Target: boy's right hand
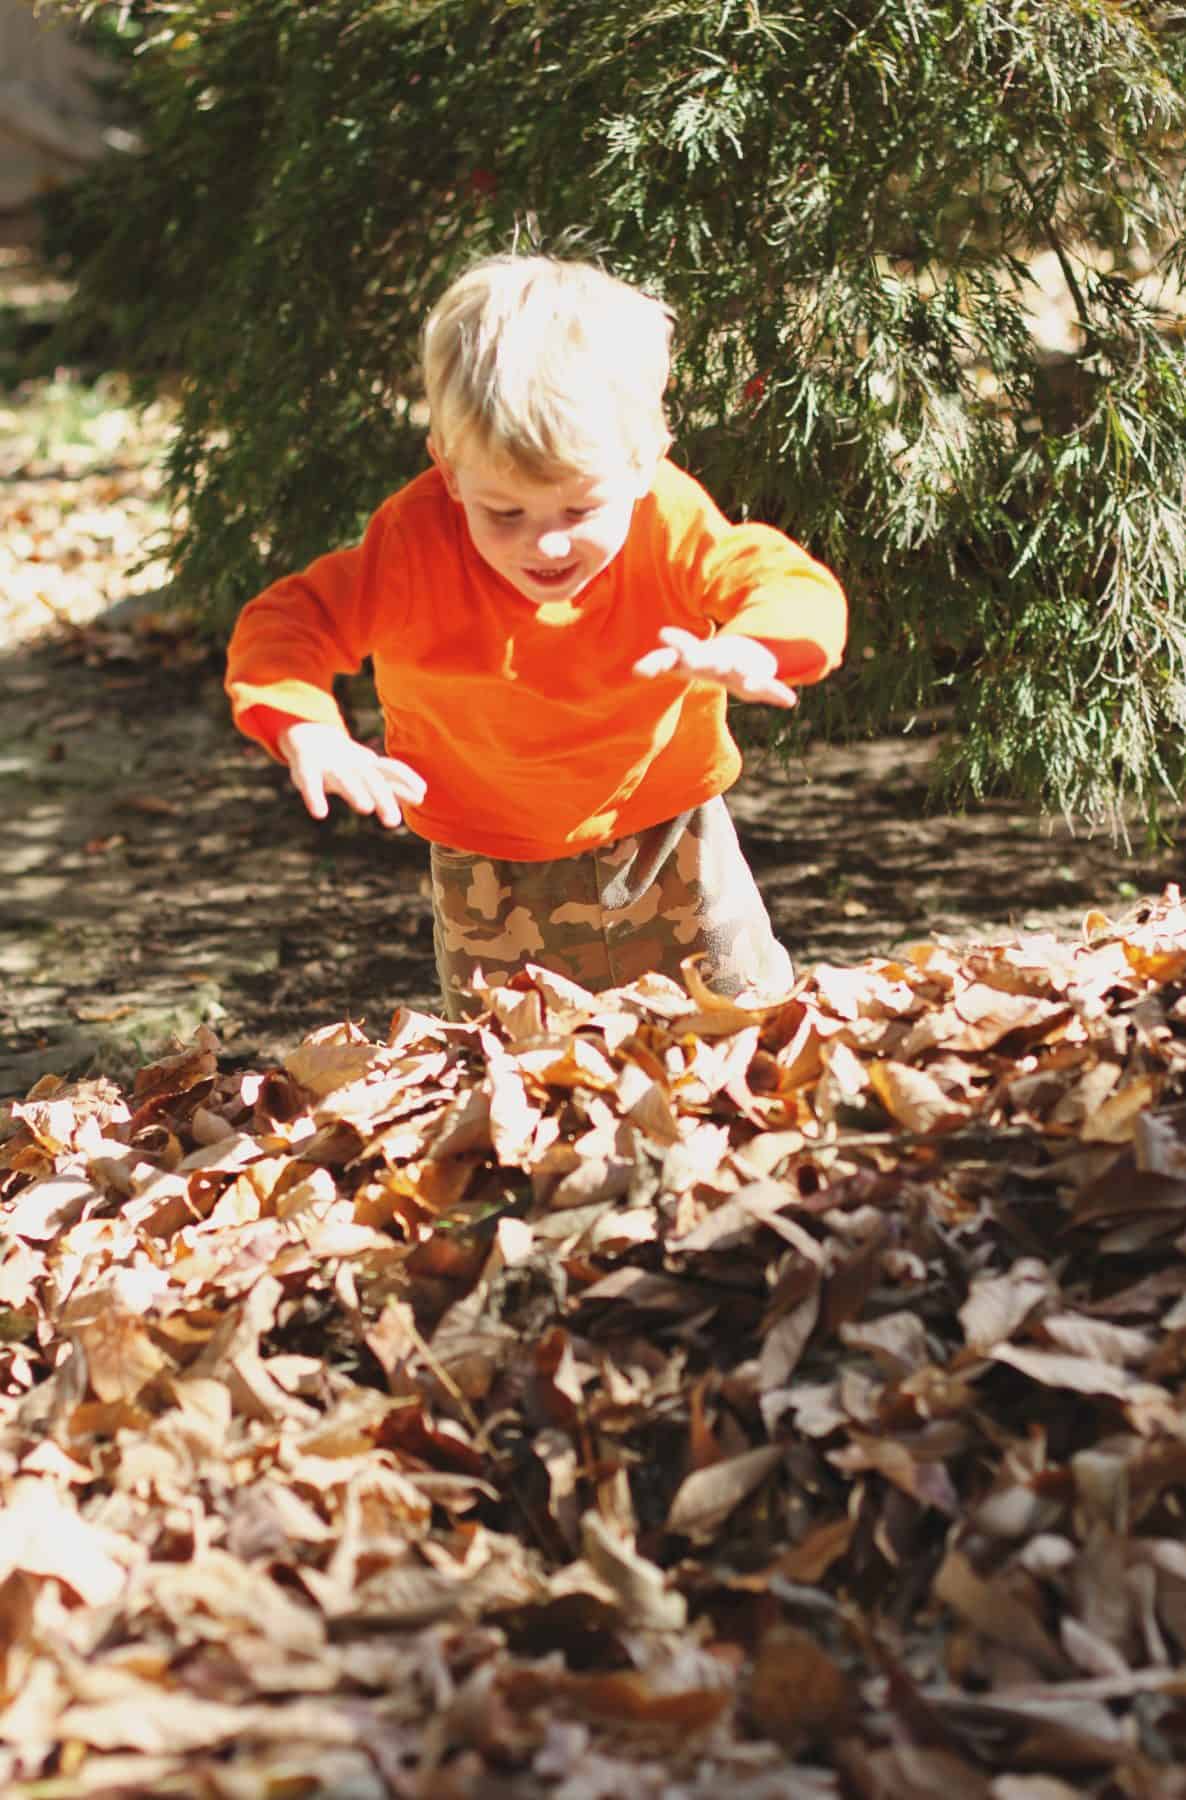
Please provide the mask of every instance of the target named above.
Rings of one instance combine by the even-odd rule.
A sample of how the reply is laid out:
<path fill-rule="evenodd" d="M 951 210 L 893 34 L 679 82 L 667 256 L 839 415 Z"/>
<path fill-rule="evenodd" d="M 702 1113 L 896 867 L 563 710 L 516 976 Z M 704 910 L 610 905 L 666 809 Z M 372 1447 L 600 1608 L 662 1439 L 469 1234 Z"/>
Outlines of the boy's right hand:
<path fill-rule="evenodd" d="M 320 820 L 328 816 L 330 795 L 338 795 L 357 813 L 374 815 L 386 827 L 393 828 L 402 824 L 401 800 L 419 804 L 427 792 L 425 780 L 406 763 L 376 754 L 334 726 L 302 721 L 285 727 L 276 738 L 277 748 L 288 764 L 291 778 L 312 818 Z"/>

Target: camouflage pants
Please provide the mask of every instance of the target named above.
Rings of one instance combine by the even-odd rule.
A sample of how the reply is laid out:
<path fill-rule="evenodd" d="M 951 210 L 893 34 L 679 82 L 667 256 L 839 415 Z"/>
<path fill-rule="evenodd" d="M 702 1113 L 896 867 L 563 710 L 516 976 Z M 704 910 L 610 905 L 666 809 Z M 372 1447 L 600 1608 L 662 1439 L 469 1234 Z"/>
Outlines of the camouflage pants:
<path fill-rule="evenodd" d="M 498 987 L 527 962 L 538 964 L 596 991 L 629 983 L 650 970 L 678 978 L 681 959 L 701 951 L 700 973 L 714 990 L 732 996 L 749 989 L 777 997 L 792 983 L 791 959 L 773 936 L 767 912 L 742 853 L 724 799 L 718 798 L 635 835 L 571 857 L 542 862 L 501 860 L 431 845 L 431 881 L 436 957 L 446 1015 L 455 1018 L 477 1011 L 472 984 L 479 969 L 487 984 Z"/>

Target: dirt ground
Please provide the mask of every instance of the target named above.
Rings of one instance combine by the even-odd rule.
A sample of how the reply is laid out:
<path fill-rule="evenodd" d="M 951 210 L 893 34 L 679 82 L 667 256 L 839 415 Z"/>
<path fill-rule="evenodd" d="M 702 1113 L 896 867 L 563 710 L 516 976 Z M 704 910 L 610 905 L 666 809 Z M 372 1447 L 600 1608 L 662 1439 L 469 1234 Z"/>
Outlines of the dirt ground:
<path fill-rule="evenodd" d="M 22 1095 L 44 1072 L 125 1074 L 208 1020 L 234 1063 L 271 1059 L 318 1025 L 349 1015 L 381 1035 L 396 1004 L 436 1005 L 423 846 L 341 813 L 319 827 L 305 816 L 282 771 L 230 730 L 217 663 L 171 617 L 159 566 L 128 576 L 161 521 L 159 458 L 166 424 L 133 420 L 114 387 L 59 371 L 51 381 L 8 383 L 0 370 L 0 506 L 0 1098 Z M 927 795 L 934 742 L 908 737 L 815 751 L 792 768 L 757 757 L 733 796 L 739 828 L 779 932 L 799 963 L 860 961 L 939 934 L 961 942 L 1034 928 L 1073 934 L 1093 906 L 1115 916 L 1180 876 L 1179 849 L 1129 857 L 1106 837 L 1082 838 L 1025 810 L 994 804 L 956 817 L 933 810 Z M 23 250 L 0 251 L 0 308 L 43 303 L 48 289 Z M 370 692 L 361 679 L 349 694 L 363 736 L 378 727 Z"/>

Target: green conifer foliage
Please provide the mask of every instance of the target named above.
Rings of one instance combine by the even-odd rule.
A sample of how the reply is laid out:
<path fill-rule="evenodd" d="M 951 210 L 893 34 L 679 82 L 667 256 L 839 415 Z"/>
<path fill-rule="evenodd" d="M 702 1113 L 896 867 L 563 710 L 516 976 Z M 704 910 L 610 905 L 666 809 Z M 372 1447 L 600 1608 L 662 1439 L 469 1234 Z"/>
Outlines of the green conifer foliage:
<path fill-rule="evenodd" d="M 874 729 L 924 708 L 950 708 L 954 773 L 973 793 L 1007 785 L 1095 819 L 1136 798 L 1150 811 L 1182 782 L 1186 708 L 1186 370 L 1174 296 L 1183 271 L 1182 142 L 1186 108 L 1186 36 L 1172 11 L 1136 0 L 853 0 L 842 8 L 804 0 L 493 0 L 142 0 L 134 85 L 145 123 L 144 154 L 101 172 L 79 198 L 80 323 L 106 322 L 141 369 L 183 372 L 182 424 L 170 476 L 184 510 L 175 548 L 179 579 L 217 630 L 264 581 L 349 538 L 385 492 L 424 465 L 415 373 L 417 327 L 445 283 L 473 255 L 517 241 L 594 255 L 670 300 L 682 321 L 675 388 L 676 453 L 730 509 L 779 524 L 837 568 L 854 602 L 850 663 L 805 706 L 807 721 Z M 1059 354 L 1035 336 L 1039 267 L 1055 271 L 1071 325 Z"/>

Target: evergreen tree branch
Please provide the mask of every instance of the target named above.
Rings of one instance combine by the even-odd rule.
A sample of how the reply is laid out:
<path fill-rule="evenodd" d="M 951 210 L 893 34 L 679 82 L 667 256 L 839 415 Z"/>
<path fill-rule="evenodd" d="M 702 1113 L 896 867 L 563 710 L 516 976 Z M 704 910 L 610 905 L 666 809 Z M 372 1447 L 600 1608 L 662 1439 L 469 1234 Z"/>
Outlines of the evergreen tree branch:
<path fill-rule="evenodd" d="M 1010 165 L 1016 180 L 1029 199 L 1034 214 L 1040 221 L 1043 236 L 1056 258 L 1074 305 L 1080 326 L 1086 340 L 1090 342 L 1093 329 L 1091 314 L 1077 276 L 1061 238 L 1048 211 L 1040 206 L 1035 188 L 1017 158 L 1012 158 Z"/>

